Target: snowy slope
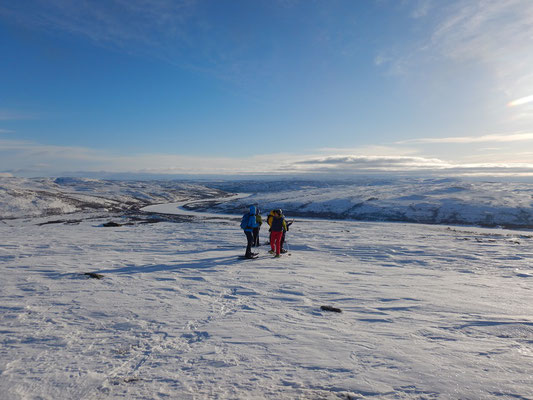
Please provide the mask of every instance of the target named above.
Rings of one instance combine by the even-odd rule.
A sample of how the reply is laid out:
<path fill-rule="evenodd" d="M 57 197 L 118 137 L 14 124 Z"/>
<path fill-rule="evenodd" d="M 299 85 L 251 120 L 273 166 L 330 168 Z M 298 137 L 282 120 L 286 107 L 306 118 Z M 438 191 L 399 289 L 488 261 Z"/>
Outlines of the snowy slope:
<path fill-rule="evenodd" d="M 533 228 L 533 184 L 502 182 L 471 182 L 449 179 L 398 179 L 362 180 L 358 182 L 320 181 L 238 182 L 214 183 L 209 186 L 225 190 L 253 193 L 251 197 L 235 202 L 219 204 L 215 209 L 225 212 L 241 212 L 249 204 L 257 204 L 263 211 L 281 207 L 287 216 L 304 216 L 371 221 L 391 221 L 445 224 L 473 225 L 491 227 L 501 226 L 511 228 Z"/>
<path fill-rule="evenodd" d="M 43 179 L 32 179 L 0 177 L 0 218 L 16 218 L 34 216 L 58 215 L 82 211 L 98 210 L 103 211 L 119 211 L 134 210 L 153 203 L 163 203 L 188 199 L 213 197 L 222 195 L 221 191 L 214 189 L 209 189 L 202 185 L 182 182 L 152 181 L 143 182 L 131 181 L 110 181 L 91 179 L 71 178 Z"/>
<path fill-rule="evenodd" d="M 340 221 L 296 221 L 288 235 L 290 254 L 276 260 L 267 255 L 265 246 L 259 247 L 260 260 L 242 261 L 236 257 L 244 252 L 244 237 L 236 220 L 222 218 L 180 223 L 141 224 L 104 229 L 102 221 L 83 221 L 78 224 L 38 224 L 46 219 L 0 221 L 0 255 L 2 278 L 0 285 L 0 389 L 2 399 L 499 399 L 533 399 L 533 305 L 531 298 L 533 239 L 529 233 L 426 225 Z M 320 310 L 324 304 L 343 309 L 341 314 Z M 84 277 L 86 271 L 104 275 L 101 280 Z"/>
<path fill-rule="evenodd" d="M 415 224 L 298 219 L 288 234 L 289 255 L 273 260 L 262 245 L 259 260 L 240 260 L 245 241 L 236 216 L 201 214 L 178 209 L 176 204 L 148 207 L 149 212 L 134 211 L 148 204 L 200 200 L 203 206 L 238 213 L 254 201 L 264 209 L 283 207 L 286 213 L 352 218 L 413 220 L 433 215 L 429 222 L 444 222 L 446 213 L 455 213 L 455 222 L 477 224 L 485 211 L 507 224 L 522 220 L 527 228 L 531 209 L 531 187 L 499 183 L 468 183 L 455 180 L 420 180 L 347 183 L 331 182 L 222 182 L 203 185 L 193 183 L 1 178 L 0 183 L 0 269 L 0 398 L 8 400 L 31 399 L 498 399 L 533 399 L 533 307 L 531 299 L 533 233 L 519 231 Z M 366 214 L 352 214 L 361 199 L 373 205 Z M 104 227 L 110 216 L 125 216 L 118 227 Z M 339 307 L 343 313 L 324 312 L 320 306 Z M 229 192 L 246 192 L 247 187 L 252 197 L 229 196 Z M 87 272 L 102 274 L 102 279 L 89 279 Z M 168 216 L 149 220 L 160 209 Z M 62 220 L 46 215 L 68 213 Z M 220 206 L 216 196 L 226 196 Z"/>
<path fill-rule="evenodd" d="M 0 219 L 30 216 L 42 216 L 92 210 L 122 212 L 129 210 L 136 211 L 147 205 L 176 202 L 194 199 L 205 199 L 205 203 L 195 203 L 194 209 L 221 213 L 240 214 L 251 204 L 257 204 L 263 211 L 281 207 L 288 217 L 298 216 L 369 221 L 385 221 L 467 225 L 529 229 L 533 229 L 533 184 L 502 182 L 469 182 L 456 179 L 376 179 L 353 182 L 339 181 L 301 181 L 297 180 L 218 182 L 199 183 L 168 181 L 113 181 L 68 178 L 44 179 L 0 178 Z M 251 195 L 220 203 L 212 201 L 216 197 L 230 196 L 234 193 L 247 193 Z"/>

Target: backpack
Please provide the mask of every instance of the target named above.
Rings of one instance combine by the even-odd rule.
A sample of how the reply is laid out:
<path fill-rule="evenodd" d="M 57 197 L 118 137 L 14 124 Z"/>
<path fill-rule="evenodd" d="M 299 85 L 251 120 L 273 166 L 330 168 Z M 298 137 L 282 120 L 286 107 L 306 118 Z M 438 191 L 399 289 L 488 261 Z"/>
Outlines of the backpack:
<path fill-rule="evenodd" d="M 240 225 L 241 229 L 246 229 L 248 227 L 249 223 L 250 213 L 246 213 L 248 214 L 243 215 Z"/>

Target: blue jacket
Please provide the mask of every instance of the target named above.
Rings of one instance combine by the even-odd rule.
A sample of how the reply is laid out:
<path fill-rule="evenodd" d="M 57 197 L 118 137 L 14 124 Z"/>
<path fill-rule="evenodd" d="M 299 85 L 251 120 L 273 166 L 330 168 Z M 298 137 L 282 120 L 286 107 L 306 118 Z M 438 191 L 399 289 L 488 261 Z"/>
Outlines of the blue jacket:
<path fill-rule="evenodd" d="M 244 230 L 245 231 L 252 232 L 254 227 L 255 228 L 256 228 L 260 226 L 257 222 L 256 217 L 256 207 L 254 206 L 250 206 L 250 210 L 248 214 L 247 214 L 249 218 L 247 226 Z"/>

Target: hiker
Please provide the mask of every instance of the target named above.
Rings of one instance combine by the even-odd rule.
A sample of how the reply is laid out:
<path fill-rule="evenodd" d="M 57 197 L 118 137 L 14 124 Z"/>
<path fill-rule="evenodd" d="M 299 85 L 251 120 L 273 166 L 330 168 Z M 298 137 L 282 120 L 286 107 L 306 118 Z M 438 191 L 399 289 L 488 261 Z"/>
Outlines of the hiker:
<path fill-rule="evenodd" d="M 248 213 L 244 214 L 241 221 L 241 228 L 243 229 L 247 239 L 247 245 L 245 254 L 245 258 L 254 258 L 254 253 L 251 252 L 251 248 L 253 243 L 253 229 L 259 226 L 256 221 L 256 207 L 252 205 Z"/>
<path fill-rule="evenodd" d="M 257 206 L 256 211 L 256 221 L 258 225 L 257 227 L 253 228 L 253 246 L 256 247 L 260 246 L 259 235 L 260 228 L 262 224 L 262 217 L 261 217 L 259 208 Z"/>
<path fill-rule="evenodd" d="M 280 246 L 280 253 L 287 253 L 287 251 L 284 247 L 286 233 L 289 229 L 290 225 L 294 222 L 294 220 L 289 222 L 285 221 L 285 227 L 282 233 L 281 241 Z M 267 223 L 270 227 L 272 225 L 272 221 L 275 215 L 278 213 L 284 218 L 285 218 L 281 209 L 276 209 L 278 210 L 272 210 L 267 218 Z M 270 242 L 268 243 L 272 243 L 272 236 L 270 236 Z M 272 235 L 272 229 L 269 229 L 270 234 Z"/>
<path fill-rule="evenodd" d="M 275 252 L 275 257 L 280 257 L 281 248 L 281 244 L 283 233 L 287 228 L 285 220 L 282 214 L 281 210 L 275 210 L 270 220 L 271 239 L 270 243 L 271 249 L 268 253 L 274 254 Z"/>

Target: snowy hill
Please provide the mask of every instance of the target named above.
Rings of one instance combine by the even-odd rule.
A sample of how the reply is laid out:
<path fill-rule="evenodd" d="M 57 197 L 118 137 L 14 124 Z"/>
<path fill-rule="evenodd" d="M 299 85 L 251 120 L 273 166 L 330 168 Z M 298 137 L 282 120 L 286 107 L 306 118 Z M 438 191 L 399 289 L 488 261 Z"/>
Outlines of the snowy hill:
<path fill-rule="evenodd" d="M 224 195 L 219 190 L 206 188 L 204 185 L 179 182 L 157 181 L 111 181 L 91 179 L 71 178 L 43 179 L 31 179 L 0 177 L 0 219 L 7 218 L 33 217 L 64 214 L 85 211 L 111 211 L 120 212 L 137 209 L 150 204 L 180 201 L 186 199 L 206 198 Z"/>
<path fill-rule="evenodd" d="M 196 203 L 189 207 L 199 210 L 235 214 L 241 214 L 251 204 L 256 204 L 264 211 L 280 207 L 288 217 L 313 217 L 348 220 L 409 222 L 433 224 L 447 224 L 526 229 L 533 229 L 533 184 L 501 182 L 469 182 L 456 179 L 377 179 L 352 182 L 340 181 L 304 181 L 300 180 L 212 182 L 197 183 L 170 181 L 113 181 L 71 178 L 42 179 L 0 178 L 0 218 L 55 215 L 91 210 L 121 212 L 138 210 L 147 205 L 205 199 L 204 203 Z M 210 200 L 229 196 L 233 193 L 247 193 L 251 195 L 224 202 Z"/>
<path fill-rule="evenodd" d="M 533 184 L 501 182 L 468 182 L 457 179 L 380 179 L 378 180 L 362 180 L 358 182 L 324 181 L 315 182 L 311 181 L 248 182 L 214 183 L 208 185 L 222 190 L 253 193 L 251 197 L 234 202 L 220 204 L 213 209 L 225 212 L 241 212 L 249 204 L 257 204 L 263 211 L 281 207 L 287 216 L 300 216 L 369 221 L 386 221 L 468 225 L 491 227 L 500 226 L 510 228 L 533 228 Z"/>

